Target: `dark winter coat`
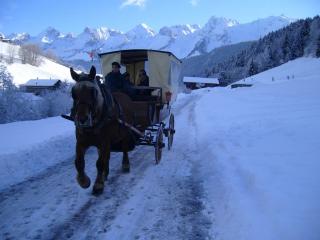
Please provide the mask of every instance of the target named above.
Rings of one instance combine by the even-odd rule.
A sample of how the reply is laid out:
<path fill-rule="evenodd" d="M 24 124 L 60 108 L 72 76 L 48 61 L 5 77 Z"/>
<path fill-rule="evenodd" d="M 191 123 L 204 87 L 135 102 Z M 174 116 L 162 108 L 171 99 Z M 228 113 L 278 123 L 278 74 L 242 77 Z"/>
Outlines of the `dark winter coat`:
<path fill-rule="evenodd" d="M 128 81 L 124 79 L 123 75 L 119 72 L 117 73 L 111 72 L 107 74 L 105 78 L 105 84 L 110 91 L 113 92 L 119 91 L 122 92 L 130 93 L 131 85 Z"/>
<path fill-rule="evenodd" d="M 109 88 L 111 92 L 118 91 L 123 91 L 124 87 L 125 89 L 125 84 L 124 79 L 121 73 L 120 72 L 116 73 L 115 72 L 111 72 L 107 74 L 105 78 L 105 85 Z"/>
<path fill-rule="evenodd" d="M 145 86 L 149 87 L 149 77 L 148 76 L 144 76 L 144 79 L 140 82 L 139 86 Z"/>

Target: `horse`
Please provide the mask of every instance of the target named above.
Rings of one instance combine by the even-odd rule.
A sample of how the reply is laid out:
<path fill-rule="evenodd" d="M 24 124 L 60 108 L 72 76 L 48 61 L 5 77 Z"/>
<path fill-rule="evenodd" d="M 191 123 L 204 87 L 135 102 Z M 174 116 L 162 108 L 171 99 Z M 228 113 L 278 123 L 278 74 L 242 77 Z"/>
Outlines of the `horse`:
<path fill-rule="evenodd" d="M 87 149 L 91 146 L 95 146 L 98 150 L 99 157 L 96 162 L 97 174 L 92 191 L 92 195 L 98 195 L 102 193 L 104 189 L 104 183 L 108 176 L 109 172 L 109 163 L 112 144 L 116 143 L 120 146 L 119 149 L 123 152 L 122 167 L 123 172 L 130 172 L 130 166 L 128 152 L 130 149 L 130 130 L 121 124 L 120 117 L 120 112 L 115 101 L 110 92 L 103 90 L 101 84 L 96 81 L 96 68 L 92 66 L 89 74 L 81 73 L 80 75 L 70 68 L 71 77 L 77 82 L 72 88 L 73 108 L 73 118 L 76 129 L 76 150 L 75 165 L 77 172 L 77 181 L 80 186 L 85 189 L 89 187 L 91 183 L 90 179 L 85 172 L 85 162 L 84 157 Z"/>

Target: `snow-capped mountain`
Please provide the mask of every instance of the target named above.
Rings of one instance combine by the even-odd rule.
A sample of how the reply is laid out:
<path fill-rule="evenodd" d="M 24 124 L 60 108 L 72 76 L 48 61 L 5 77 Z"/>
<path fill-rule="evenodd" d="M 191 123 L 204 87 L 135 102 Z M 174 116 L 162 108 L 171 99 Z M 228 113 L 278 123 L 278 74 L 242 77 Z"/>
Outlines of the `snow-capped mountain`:
<path fill-rule="evenodd" d="M 136 26 L 132 29 L 128 31 L 125 35 L 126 35 L 128 39 L 132 39 L 143 38 L 141 39 L 148 37 L 154 37 L 156 34 L 154 30 L 146 24 L 144 23 L 143 23 Z"/>
<path fill-rule="evenodd" d="M 39 40 L 40 41 L 45 44 L 50 44 L 57 40 L 58 38 L 62 38 L 65 36 L 56 29 L 52 27 L 48 27 L 47 29 L 40 33 L 37 37 Z"/>
<path fill-rule="evenodd" d="M 169 27 L 164 27 L 160 29 L 159 34 L 162 35 L 167 36 L 171 38 L 177 38 L 191 34 L 200 29 L 200 26 L 196 24 L 193 25 L 187 24 L 183 25 L 177 25 Z"/>
<path fill-rule="evenodd" d="M 105 27 L 93 28 L 86 27 L 82 33 L 75 35 L 70 33 L 64 34 L 51 27 L 47 28 L 37 36 L 31 36 L 26 33 L 12 34 L 8 37 L 14 41 L 20 43 L 32 42 L 40 45 L 45 51 L 50 50 L 56 53 L 56 55 L 66 61 L 81 60 L 89 60 L 88 52 L 93 52 L 98 53 L 123 49 L 138 48 L 165 50 L 173 52 L 177 57 L 182 58 L 193 56 L 208 52 L 217 47 L 244 41 L 256 40 L 270 32 L 277 30 L 295 21 L 282 15 L 277 17 L 269 17 L 264 19 L 260 19 L 249 23 L 241 24 L 235 20 L 215 17 L 211 17 L 203 27 L 195 24 L 191 25 L 189 24 L 169 26 L 162 27 L 159 32 L 155 32 L 151 27 L 143 23 L 136 26 L 127 32 L 123 32 Z"/>
<path fill-rule="evenodd" d="M 28 42 L 31 38 L 31 36 L 27 33 L 19 33 L 17 34 L 10 34 L 7 38 L 12 40 L 14 42 L 18 44 L 22 44 Z"/>

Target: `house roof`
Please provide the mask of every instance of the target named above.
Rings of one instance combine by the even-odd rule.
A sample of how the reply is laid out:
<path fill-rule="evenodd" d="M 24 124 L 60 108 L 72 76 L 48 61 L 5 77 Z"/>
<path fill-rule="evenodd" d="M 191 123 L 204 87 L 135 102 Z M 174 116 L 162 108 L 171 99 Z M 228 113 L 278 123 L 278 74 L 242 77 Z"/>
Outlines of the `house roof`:
<path fill-rule="evenodd" d="M 56 85 L 60 80 L 58 79 L 30 79 L 29 81 L 24 84 L 24 86 L 37 86 L 48 87 Z"/>
<path fill-rule="evenodd" d="M 214 84 L 219 84 L 219 82 L 218 78 L 210 78 L 194 77 L 184 77 L 183 80 L 184 83 L 197 83 Z"/>

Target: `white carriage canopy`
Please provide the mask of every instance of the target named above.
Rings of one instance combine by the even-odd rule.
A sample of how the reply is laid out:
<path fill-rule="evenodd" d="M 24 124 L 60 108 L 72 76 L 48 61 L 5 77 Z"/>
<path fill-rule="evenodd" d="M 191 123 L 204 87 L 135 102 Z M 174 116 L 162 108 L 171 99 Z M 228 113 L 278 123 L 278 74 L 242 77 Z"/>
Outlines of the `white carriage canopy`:
<path fill-rule="evenodd" d="M 101 62 L 101 66 L 103 77 L 105 77 L 112 69 L 111 63 L 115 61 L 120 63 L 122 67 L 122 72 L 126 71 L 130 74 L 132 83 L 135 85 L 139 85 L 139 79 L 138 74 L 141 69 L 145 69 L 149 77 L 149 87 L 162 87 L 162 94 L 164 103 L 165 101 L 165 92 L 172 92 L 171 100 L 175 99 L 178 92 L 179 81 L 180 75 L 181 65 L 181 61 L 175 56 L 171 52 L 152 50 L 136 49 L 138 50 L 126 50 L 104 53 L 100 54 Z"/>

